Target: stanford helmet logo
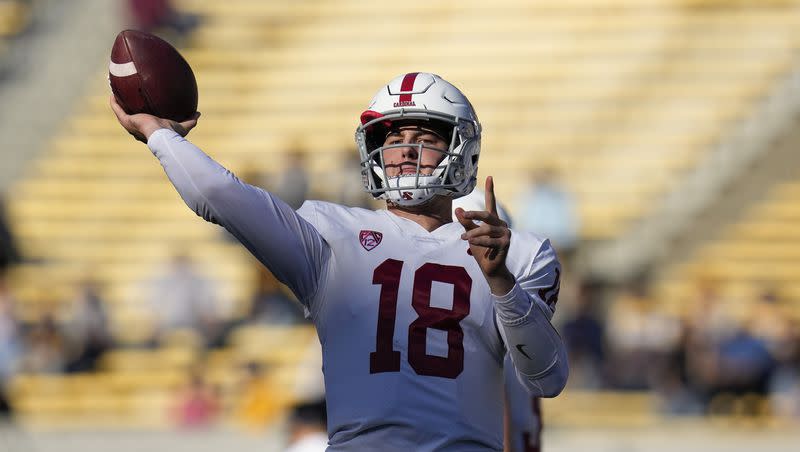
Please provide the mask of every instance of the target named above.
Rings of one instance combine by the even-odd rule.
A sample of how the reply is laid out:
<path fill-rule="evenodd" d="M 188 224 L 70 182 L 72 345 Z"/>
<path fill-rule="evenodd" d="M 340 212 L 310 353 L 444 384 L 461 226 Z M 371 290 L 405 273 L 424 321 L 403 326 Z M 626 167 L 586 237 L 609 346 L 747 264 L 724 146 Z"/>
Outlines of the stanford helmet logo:
<path fill-rule="evenodd" d="M 413 198 L 413 194 L 410 192 L 405 191 L 407 192 L 402 192 L 402 198 L 405 200 L 412 200 Z"/>
<path fill-rule="evenodd" d="M 416 105 L 413 99 L 413 95 L 414 83 L 419 73 L 407 73 L 404 77 L 401 83 L 400 94 L 397 102 L 393 104 L 394 108 L 409 107 L 415 107 Z"/>
<path fill-rule="evenodd" d="M 381 243 L 383 235 L 381 232 L 374 231 L 368 230 L 361 230 L 359 234 L 360 243 L 365 250 L 370 251 L 375 248 Z"/>

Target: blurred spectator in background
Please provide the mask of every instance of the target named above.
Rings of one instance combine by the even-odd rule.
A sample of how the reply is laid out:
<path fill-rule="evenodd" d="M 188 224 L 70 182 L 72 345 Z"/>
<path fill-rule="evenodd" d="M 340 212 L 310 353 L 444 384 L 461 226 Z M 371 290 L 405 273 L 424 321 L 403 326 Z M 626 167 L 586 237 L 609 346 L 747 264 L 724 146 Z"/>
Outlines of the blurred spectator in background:
<path fill-rule="evenodd" d="M 270 380 L 265 374 L 264 368 L 259 363 L 251 362 L 244 367 L 245 375 L 239 387 L 234 415 L 241 425 L 250 430 L 259 432 L 278 417 L 285 405 L 285 400 L 290 395 L 277 392 L 275 382 Z"/>
<path fill-rule="evenodd" d="M 604 346 L 604 327 L 598 312 L 601 308 L 598 295 L 602 292 L 590 282 L 586 281 L 581 284 L 576 293 L 574 313 L 564 322 L 561 329 L 564 340 L 567 346 L 570 363 L 570 383 L 571 387 L 590 388 L 600 388 L 603 384 L 603 362 L 605 357 Z"/>
<path fill-rule="evenodd" d="M 215 422 L 220 411 L 220 401 L 216 390 L 207 383 L 203 375 L 202 370 L 196 368 L 192 370 L 187 386 L 178 394 L 174 412 L 175 423 L 181 428 L 186 429 L 204 429 L 212 426 Z"/>
<path fill-rule="evenodd" d="M 672 353 L 661 373 L 656 376 L 652 387 L 659 397 L 659 411 L 666 415 L 698 415 L 703 414 L 705 408 L 702 400 L 688 383 L 685 368 L 685 358 L 686 350 L 682 345 Z"/>
<path fill-rule="evenodd" d="M 14 300 L 5 281 L 5 276 L 0 272 L 0 421 L 11 415 L 11 408 L 5 390 L 10 379 L 17 369 L 22 355 L 22 343 L 20 326 L 14 312 Z"/>
<path fill-rule="evenodd" d="M 84 280 L 79 287 L 77 296 L 71 305 L 69 314 L 64 324 L 64 331 L 68 346 L 68 362 L 66 366 L 66 372 L 83 372 L 95 370 L 97 362 L 104 352 L 113 345 L 109 325 L 108 316 L 105 309 L 105 303 L 101 297 L 96 283 L 90 280 Z"/>
<path fill-rule="evenodd" d="M 670 316 L 658 308 L 648 292 L 645 276 L 640 276 L 630 284 L 625 294 L 614 301 L 610 308 L 606 317 L 606 335 L 610 351 L 610 355 L 607 364 L 607 375 L 611 386 L 620 389 L 641 390 L 653 387 L 658 378 L 669 365 L 671 355 L 680 345 L 682 330 L 680 320 Z"/>
<path fill-rule="evenodd" d="M 298 360 L 295 372 L 294 386 L 293 391 L 297 400 L 310 400 L 325 399 L 325 393 L 324 376 L 322 371 L 323 363 L 321 346 L 320 342 L 316 340 L 308 341 L 307 349 L 302 353 L 302 357 Z"/>
<path fill-rule="evenodd" d="M 327 426 L 326 405 L 324 399 L 311 402 L 303 402 L 296 405 L 293 408 L 288 421 L 288 430 L 287 447 L 285 452 L 323 452 L 327 449 L 328 443 Z"/>
<path fill-rule="evenodd" d="M 194 30 L 200 24 L 200 18 L 196 15 L 178 11 L 173 5 L 171 0 L 127 0 L 128 9 L 132 24 L 136 29 L 150 33 L 169 32 L 176 34 L 178 39 L 183 38 Z"/>
<path fill-rule="evenodd" d="M 336 180 L 335 184 L 337 188 L 335 197 L 332 201 L 346 206 L 372 209 L 371 202 L 373 196 L 365 192 L 363 186 L 359 184 L 354 184 L 353 181 L 361 179 L 361 169 L 359 153 L 357 149 L 353 148 L 344 152 L 343 156 L 340 158 L 342 166 L 338 171 L 331 175 Z"/>
<path fill-rule="evenodd" d="M 258 165 L 252 163 L 244 166 L 239 172 L 239 178 L 244 182 L 269 191 L 278 194 L 280 198 L 294 209 L 298 209 L 308 197 L 309 191 L 309 179 L 307 168 L 306 152 L 302 144 L 294 142 L 285 154 L 286 162 L 285 167 L 274 178 L 272 173 L 263 171 Z"/>
<path fill-rule="evenodd" d="M 576 202 L 572 195 L 559 185 L 558 176 L 554 168 L 545 168 L 535 173 L 530 183 L 518 196 L 516 203 L 518 213 L 515 217 L 516 227 L 550 239 L 558 253 L 561 260 L 569 262 L 578 242 L 579 222 L 576 212 Z"/>
<path fill-rule="evenodd" d="M 0 381 L 0 428 L 3 428 L 6 423 L 9 422 L 13 414 L 11 405 L 8 399 L 6 387 L 6 382 Z"/>
<path fill-rule="evenodd" d="M 12 232 L 6 213 L 4 200 L 0 196 L 0 274 L 4 273 L 13 265 L 19 262 L 21 258 L 16 245 L 16 241 Z"/>
<path fill-rule="evenodd" d="M 685 305 L 690 309 L 686 313 L 684 325 L 685 331 L 685 370 L 689 387 L 694 392 L 704 405 L 708 405 L 717 391 L 719 373 L 719 353 L 721 344 L 735 334 L 737 321 L 732 314 L 734 305 L 724 298 L 720 290 L 720 284 L 717 279 L 709 275 L 705 275 L 698 278 L 695 282 L 695 294 Z"/>
<path fill-rule="evenodd" d="M 4 275 L 0 272 L 0 382 L 9 378 L 15 371 L 22 353 L 22 347 L 21 328 L 14 311 L 15 304 L 16 302 L 9 289 Z"/>
<path fill-rule="evenodd" d="M 776 356 L 777 361 L 775 371 L 770 380 L 770 401 L 772 409 L 776 414 L 800 418 L 800 318 L 791 318 L 785 341 L 785 345 Z"/>
<path fill-rule="evenodd" d="M 214 344 L 222 333 L 222 326 L 218 316 L 217 305 L 216 288 L 213 283 L 196 269 L 188 255 L 182 254 L 176 254 L 165 271 L 161 273 L 150 282 L 150 305 L 156 319 L 157 324 L 156 341 L 160 340 L 163 335 L 171 331 L 183 328 L 193 330 L 201 336 L 207 344 Z"/>
<path fill-rule="evenodd" d="M 774 368 L 774 361 L 765 342 L 752 334 L 749 328 L 749 322 L 742 322 L 731 336 L 722 341 L 717 350 L 717 367 L 714 380 L 714 393 L 727 393 L 736 395 L 755 394 L 766 396 L 768 391 L 768 383 Z"/>
<path fill-rule="evenodd" d="M 710 344 L 717 344 L 734 334 L 738 321 L 735 317 L 736 307 L 736 302 L 726 298 L 722 292 L 720 281 L 710 275 L 702 275 L 695 282 L 695 295 L 687 304 L 690 308 L 688 315 L 688 327 L 695 340 L 706 342 Z"/>
<path fill-rule="evenodd" d="M 294 144 L 287 154 L 287 167 L 280 173 L 280 177 L 274 191 L 277 196 L 284 201 L 294 209 L 298 209 L 303 203 L 307 199 L 309 187 L 309 177 L 307 171 L 308 166 L 307 162 L 305 149 L 299 144 Z"/>
<path fill-rule="evenodd" d="M 746 314 L 749 321 L 749 330 L 756 337 L 762 340 L 773 356 L 778 356 L 793 348 L 791 344 L 791 312 L 794 306 L 785 306 L 771 287 L 762 290 L 756 301 L 749 306 Z"/>
<path fill-rule="evenodd" d="M 22 364 L 22 371 L 30 373 L 61 373 L 65 370 L 66 360 L 66 341 L 58 326 L 54 316 L 51 312 L 44 313 L 40 320 L 32 326 L 26 337 L 26 349 Z"/>
<path fill-rule="evenodd" d="M 271 187 L 267 185 L 269 182 L 269 178 L 267 174 L 260 169 L 259 165 L 252 161 L 246 163 L 236 172 L 236 176 L 243 182 L 267 190 L 271 190 Z"/>
<path fill-rule="evenodd" d="M 260 264 L 256 264 L 257 280 L 256 291 L 252 296 L 250 308 L 247 319 L 248 322 L 253 322 L 269 324 L 294 324 L 307 322 L 305 318 L 301 304 L 291 298 L 282 290 L 279 282 L 269 270 Z"/>

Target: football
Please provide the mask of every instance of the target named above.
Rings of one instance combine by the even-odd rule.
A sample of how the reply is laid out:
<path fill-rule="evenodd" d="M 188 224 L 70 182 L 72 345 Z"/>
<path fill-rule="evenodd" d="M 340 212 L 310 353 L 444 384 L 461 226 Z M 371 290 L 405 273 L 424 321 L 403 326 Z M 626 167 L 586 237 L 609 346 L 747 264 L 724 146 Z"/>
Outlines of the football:
<path fill-rule="evenodd" d="M 112 48 L 109 67 L 109 79 L 112 91 L 118 103 L 129 114 L 146 113 L 180 122 L 189 118 L 197 111 L 198 94 L 195 76 L 189 64 L 172 45 L 160 38 L 148 33 L 132 30 L 125 30 L 118 34 Z"/>

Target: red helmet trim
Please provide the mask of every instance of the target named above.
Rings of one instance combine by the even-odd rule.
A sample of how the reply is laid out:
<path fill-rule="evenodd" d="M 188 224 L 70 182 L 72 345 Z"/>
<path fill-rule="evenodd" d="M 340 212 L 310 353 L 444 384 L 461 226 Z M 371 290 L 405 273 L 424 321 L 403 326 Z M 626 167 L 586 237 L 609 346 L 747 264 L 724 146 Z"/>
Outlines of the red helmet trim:
<path fill-rule="evenodd" d="M 406 93 L 400 95 L 398 101 L 401 104 L 408 103 L 412 102 L 412 98 L 413 94 L 411 93 L 413 90 L 415 81 L 419 73 L 417 71 L 413 73 L 407 73 L 402 80 L 400 89 L 401 93 Z"/>

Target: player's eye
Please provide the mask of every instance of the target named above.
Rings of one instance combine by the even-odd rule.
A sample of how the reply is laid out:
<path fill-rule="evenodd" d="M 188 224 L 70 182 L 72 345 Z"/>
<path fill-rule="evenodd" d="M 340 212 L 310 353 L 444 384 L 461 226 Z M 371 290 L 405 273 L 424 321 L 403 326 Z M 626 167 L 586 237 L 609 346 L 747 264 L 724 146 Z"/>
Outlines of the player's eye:
<path fill-rule="evenodd" d="M 435 137 L 431 136 L 426 136 L 418 139 L 417 142 L 425 145 L 433 147 L 437 147 L 441 145 L 441 141 Z"/>

